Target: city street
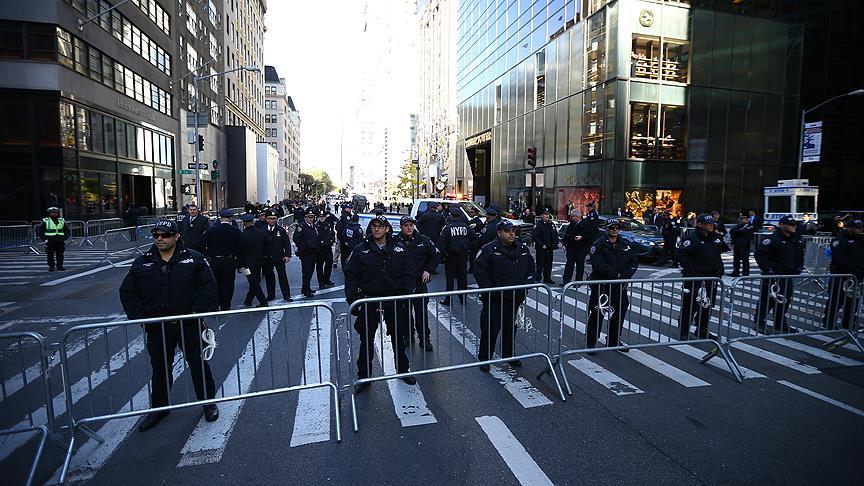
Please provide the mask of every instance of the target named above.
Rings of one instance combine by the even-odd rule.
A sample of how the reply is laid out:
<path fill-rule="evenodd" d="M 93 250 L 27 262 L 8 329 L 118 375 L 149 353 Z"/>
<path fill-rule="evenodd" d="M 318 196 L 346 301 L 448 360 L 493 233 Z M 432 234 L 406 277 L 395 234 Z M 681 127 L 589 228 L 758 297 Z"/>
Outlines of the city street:
<path fill-rule="evenodd" d="M 792 483 L 853 484 L 860 475 L 858 447 L 864 427 L 864 357 L 849 344 L 826 352 L 824 336 L 741 342 L 735 356 L 746 378 L 739 384 L 720 357 L 700 365 L 705 343 L 566 357 L 564 368 L 573 393 L 562 403 L 551 375 L 542 373 L 546 361 L 532 357 L 518 369 L 502 364 L 483 374 L 476 367 L 420 376 L 415 387 L 396 380 L 375 383 L 357 399 L 359 432 L 352 431 L 350 391 L 341 391 L 342 443 L 337 442 L 331 400 L 324 388 L 220 403 L 221 418 L 212 424 L 203 421 L 199 406 L 175 411 L 150 432 L 138 433 L 134 416 L 95 424 L 93 428 L 106 440 L 102 445 L 80 433 L 69 478 L 97 484 L 517 484 L 785 484 Z M 346 386 L 356 369 L 348 360 L 345 323 L 338 330 L 340 362 L 325 354 L 332 339 L 327 312 L 319 308 L 317 321 L 312 310 L 261 312 L 219 323 L 219 345 L 211 363 L 217 388 L 269 389 L 282 378 L 296 384 L 303 371 L 311 382 L 328 378 Z M 0 253 L 0 331 L 36 331 L 54 343 L 73 325 L 123 320 L 117 289 L 128 269 L 129 259 L 117 259 L 118 268 L 93 266 L 102 256 L 87 248 L 67 251 L 67 271 L 47 273 L 42 256 Z M 73 361 L 72 380 L 83 379 L 73 398 L 75 408 L 120 411 L 139 386 L 144 401 L 149 367 L 138 326 L 73 337 L 68 348 Z M 479 302 L 472 296 L 448 308 L 432 302 L 428 307 L 434 352 L 426 353 L 416 344 L 409 350 L 412 363 L 470 363 L 479 333 Z M 640 326 L 651 327 L 652 318 L 678 317 L 677 291 L 632 296 L 623 342 L 646 342 Z M 10 427 L 39 412 L 37 384 L 16 382 L 12 376 L 36 362 L 23 362 L 20 369 L 3 369 L 2 427 Z M 0 472 L 9 485 L 23 481 L 37 440 L 19 435 L 0 439 Z M 337 314 L 346 312 L 341 267 L 333 270 L 335 285 L 310 299 L 300 298 L 300 265 L 295 257 L 288 265 L 291 289 L 297 303 L 319 300 L 330 304 Z M 584 325 L 577 319 L 585 296 L 567 293 L 564 309 L 564 342 L 584 342 Z M 63 460 L 63 442 L 47 446 L 35 482 L 55 481 Z M 60 424 L 67 419 L 56 352 L 51 367 L 55 413 Z M 191 393 L 189 371 L 176 360 L 174 395 L 181 401 Z M 634 278 L 680 277 L 677 268 L 642 264 Z M 550 311 L 530 293 L 526 312 L 536 324 Z M 238 274 L 233 304 L 240 309 L 248 284 Z M 552 278 L 560 283 L 564 254 L 557 250 Z M 443 291 L 443 265 L 430 285 L 430 291 Z M 789 314 L 804 316 L 814 309 L 792 307 Z M 106 353 L 116 353 L 111 366 L 104 368 Z M 545 336 L 546 329 L 536 328 L 532 336 Z M 731 254 L 723 257 L 731 272 Z"/>

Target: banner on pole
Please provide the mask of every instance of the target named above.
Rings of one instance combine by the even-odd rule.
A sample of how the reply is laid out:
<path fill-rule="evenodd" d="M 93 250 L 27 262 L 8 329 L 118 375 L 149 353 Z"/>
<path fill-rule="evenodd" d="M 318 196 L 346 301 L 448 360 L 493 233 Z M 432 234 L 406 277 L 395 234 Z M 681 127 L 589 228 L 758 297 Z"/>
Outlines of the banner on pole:
<path fill-rule="evenodd" d="M 803 146 L 803 157 L 802 162 L 804 163 L 820 161 L 822 130 L 822 121 L 805 123 Z"/>

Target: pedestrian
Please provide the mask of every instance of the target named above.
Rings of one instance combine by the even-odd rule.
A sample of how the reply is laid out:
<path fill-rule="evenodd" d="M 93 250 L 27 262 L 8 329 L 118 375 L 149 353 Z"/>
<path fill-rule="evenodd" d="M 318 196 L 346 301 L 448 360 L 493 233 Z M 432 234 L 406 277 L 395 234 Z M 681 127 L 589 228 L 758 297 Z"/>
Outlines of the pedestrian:
<path fill-rule="evenodd" d="M 509 220 L 501 219 L 495 225 L 497 233 L 496 239 L 482 247 L 478 253 L 475 263 L 475 278 L 480 289 L 525 285 L 533 283 L 535 263 L 528 247 L 524 244 L 517 241 L 517 228 Z M 480 319 L 480 343 L 477 361 L 483 362 L 491 359 L 500 333 L 502 333 L 500 357 L 509 358 L 514 355 L 516 328 L 514 324 L 517 311 L 526 299 L 526 289 L 482 293 L 479 297 L 482 304 Z M 521 367 L 520 360 L 513 360 L 508 363 L 514 367 Z M 479 366 L 481 371 L 487 372 L 491 369 L 487 363 Z"/>
<path fill-rule="evenodd" d="M 261 209 L 256 215 L 256 219 L 253 225 L 256 229 L 258 229 L 262 231 L 266 231 L 268 224 L 266 218 L 266 210 Z"/>
<path fill-rule="evenodd" d="M 754 231 L 754 227 L 750 223 L 750 218 L 744 214 L 739 217 L 739 223 L 730 230 L 730 234 L 733 247 L 733 270 L 730 276 L 735 277 L 750 275 L 750 254 Z"/>
<path fill-rule="evenodd" d="M 242 232 L 234 225 L 232 212 L 227 208 L 222 208 L 219 213 L 220 222 L 210 227 L 202 237 L 204 253 L 210 264 L 217 285 L 219 306 L 221 311 L 230 310 L 234 292 L 236 272 L 243 239 Z"/>
<path fill-rule="evenodd" d="M 138 208 L 135 204 L 129 204 L 123 216 L 124 226 L 127 227 L 137 228 L 131 232 L 131 241 L 137 241 L 137 229 L 140 212 Z"/>
<path fill-rule="evenodd" d="M 337 238 L 339 245 L 340 258 L 343 270 L 352 249 L 347 242 L 346 234 L 346 230 L 352 219 L 351 207 L 346 203 L 341 206 L 341 214 L 335 228 Z"/>
<path fill-rule="evenodd" d="M 534 225 L 536 221 L 536 218 L 534 213 L 530 207 L 526 207 L 522 213 L 520 218 L 523 222 L 527 224 Z"/>
<path fill-rule="evenodd" d="M 847 274 L 855 277 L 859 286 L 864 282 L 864 233 L 864 221 L 857 219 L 847 222 L 845 231 L 831 242 L 831 263 L 830 268 L 831 274 Z M 842 306 L 843 312 L 841 325 L 843 329 L 851 330 L 853 322 L 855 322 L 856 302 L 855 293 L 858 289 L 852 289 L 852 295 L 847 294 L 845 287 L 847 278 L 843 277 L 832 277 L 829 292 L 829 298 L 824 319 L 824 328 L 834 330 L 837 314 Z"/>
<path fill-rule="evenodd" d="M 583 219 L 581 211 L 577 209 L 572 209 L 569 215 L 570 221 L 562 241 L 566 251 L 566 260 L 563 277 L 562 286 L 570 282 L 574 274 L 574 265 L 575 267 L 575 281 L 582 281 L 584 277 L 585 261 L 590 248 L 596 237 L 593 226 L 591 222 Z"/>
<path fill-rule="evenodd" d="M 417 219 L 417 226 L 421 233 L 429 237 L 433 242 L 437 244 L 440 237 L 441 231 L 445 225 L 445 217 L 443 213 L 443 205 L 440 203 L 436 203 L 432 210 L 428 211 Z"/>
<path fill-rule="evenodd" d="M 188 248 L 201 253 L 203 244 L 201 240 L 203 235 L 209 227 L 209 219 L 201 214 L 196 204 L 188 204 L 188 214 L 182 220 L 179 225 L 180 235 L 184 241 L 184 245 Z"/>
<path fill-rule="evenodd" d="M 241 218 L 244 228 L 242 232 L 242 241 L 239 262 L 241 270 L 246 276 L 249 287 L 243 303 L 247 307 L 253 305 L 253 299 L 257 298 L 259 303 L 258 307 L 267 307 L 267 300 L 261 287 L 261 276 L 264 259 L 264 250 L 267 236 L 264 232 L 254 226 L 255 218 L 252 214 L 246 213 Z"/>
<path fill-rule="evenodd" d="M 500 220 L 500 210 L 492 204 L 485 210 L 486 216 L 485 224 L 482 235 L 480 235 L 480 243 L 481 247 L 493 241 L 497 238 L 497 224 Z"/>
<path fill-rule="evenodd" d="M 558 248 L 559 244 L 558 235 L 551 221 L 551 214 L 548 208 L 541 209 L 541 216 L 540 220 L 536 222 L 532 232 L 532 239 L 535 247 L 536 257 L 536 262 L 535 281 L 541 281 L 547 284 L 555 284 L 551 277 L 554 250 Z"/>
<path fill-rule="evenodd" d="M 180 229 L 174 220 L 159 220 L 152 229 L 154 244 L 147 252 L 134 260 L 119 289 L 120 300 L 128 318 L 132 320 L 209 312 L 217 310 L 218 304 L 217 289 L 213 274 L 203 255 L 187 247 L 178 235 Z M 194 319 L 170 320 L 144 325 L 147 351 L 150 357 L 151 368 L 150 401 L 151 408 L 169 406 L 169 390 L 173 382 L 172 372 L 175 348 L 179 345 L 188 366 L 198 401 L 215 398 L 215 386 L 209 365 L 202 357 L 202 333 L 206 327 L 201 320 Z M 138 431 L 145 432 L 169 415 L 169 411 L 148 413 L 139 424 Z M 209 422 L 217 420 L 219 416 L 218 408 L 214 403 L 203 406 L 204 419 Z"/>
<path fill-rule="evenodd" d="M 697 217 L 697 228 L 684 239 L 677 251 L 677 261 L 681 264 L 683 277 L 722 277 L 724 272 L 722 254 L 730 249 L 716 230 L 716 222 L 712 216 L 704 213 Z M 690 335 L 690 323 L 695 317 L 697 329 L 696 336 L 700 339 L 709 339 L 716 340 L 717 336 L 708 332 L 711 311 L 716 303 L 717 282 L 712 280 L 688 280 L 682 284 L 681 309 L 679 320 L 679 330 L 680 340 L 687 340 Z"/>
<path fill-rule="evenodd" d="M 285 266 L 291 259 L 291 244 L 287 232 L 281 225 L 277 224 L 278 216 L 273 210 L 268 210 L 266 214 L 267 228 L 264 230 L 266 237 L 262 270 L 266 286 L 266 298 L 268 302 L 276 299 L 275 294 L 276 280 L 278 276 L 279 287 L 284 301 L 289 302 L 293 300 L 290 289 Z M 274 277 L 274 269 L 276 274 Z"/>
<path fill-rule="evenodd" d="M 761 230 L 763 226 L 763 218 L 757 214 L 756 210 L 750 209 L 748 212 L 748 224 L 753 228 L 754 232 Z"/>
<path fill-rule="evenodd" d="M 378 216 L 369 221 L 373 231 L 370 237 L 354 249 L 345 269 L 345 295 L 349 306 L 358 299 L 412 294 L 415 289 L 416 276 L 408 249 L 393 237 L 390 223 L 384 216 Z M 372 368 L 371 358 L 373 354 L 372 347 L 379 324 L 386 323 L 393 349 L 395 369 L 399 374 L 410 372 L 410 365 L 406 351 L 410 331 L 408 303 L 404 300 L 371 302 L 354 309 L 353 314 L 357 316 L 353 327 L 360 337 L 359 350 L 357 362 L 358 379 L 369 378 Z M 368 382 L 355 386 L 355 393 L 361 393 L 369 387 Z M 414 376 L 404 376 L 401 380 L 410 385 L 417 384 Z"/>
<path fill-rule="evenodd" d="M 676 246 L 678 238 L 681 234 L 680 224 L 667 212 L 665 211 L 655 219 L 655 223 L 658 223 L 664 242 L 664 251 L 667 259 L 671 261 L 673 268 L 678 265 Z"/>
<path fill-rule="evenodd" d="M 755 259 L 763 275 L 768 276 L 776 275 L 785 276 L 793 276 L 800 275 L 803 269 L 804 253 L 804 242 L 795 237 L 797 223 L 791 215 L 786 215 L 779 220 L 777 229 L 767 237 L 763 238 L 755 250 Z M 774 310 L 774 332 L 786 333 L 798 331 L 791 330 L 786 322 L 785 313 L 791 302 L 794 291 L 794 278 L 767 278 L 761 280 L 760 291 L 754 322 L 758 332 L 766 333 L 766 318 L 769 311 Z"/>
<path fill-rule="evenodd" d="M 464 218 L 460 207 L 455 205 L 450 208 L 451 221 L 442 229 L 437 246 L 444 262 L 446 291 L 450 292 L 454 290 L 454 279 L 456 282 L 456 289 L 467 290 L 467 260 L 477 250 L 479 241 L 476 234 L 468 226 Z M 440 301 L 440 305 L 450 305 L 451 301 L 449 295 Z M 459 299 L 460 303 L 464 304 L 464 296 L 460 294 Z"/>
<path fill-rule="evenodd" d="M 716 229 L 715 231 L 721 235 L 721 237 L 725 238 L 727 231 L 725 225 L 721 220 L 721 216 L 719 212 L 715 210 L 716 211 L 712 211 L 710 215 L 714 218 L 715 222 Z M 698 225 L 698 216 L 697 218 L 697 227 Z"/>
<path fill-rule="evenodd" d="M 609 319 L 607 347 L 619 346 L 619 336 L 629 305 L 627 285 L 622 283 L 589 284 L 588 319 L 586 333 L 587 340 L 586 348 L 594 348 L 605 317 Z M 605 234 L 595 241 L 590 250 L 590 259 L 592 266 L 590 280 L 624 280 L 632 278 L 638 267 L 638 261 L 636 253 L 625 239 L 619 236 L 621 222 L 613 219 L 608 222 L 605 229 Z"/>
<path fill-rule="evenodd" d="M 321 247 L 316 258 L 316 271 L 318 279 L 319 288 L 329 288 L 335 284 L 331 279 L 333 264 L 333 246 L 335 239 L 334 225 L 330 218 L 336 218 L 329 213 L 319 213 L 317 218 L 316 227 L 320 241 Z"/>
<path fill-rule="evenodd" d="M 403 216 L 400 220 L 400 231 L 394 238 L 406 248 L 411 259 L 413 270 L 415 274 L 415 294 L 423 294 L 428 292 L 428 284 L 431 278 L 432 272 L 438 264 L 439 252 L 432 240 L 417 231 L 415 225 L 416 221 L 410 216 Z M 427 311 L 428 297 L 411 299 L 409 304 L 413 319 L 413 332 L 411 332 L 411 343 L 415 341 L 414 335 L 416 331 L 417 340 L 427 352 L 434 350 L 431 342 Z"/>
<path fill-rule="evenodd" d="M 305 212 L 303 221 L 296 225 L 294 233 L 292 238 L 296 248 L 296 255 L 300 258 L 302 275 L 302 287 L 301 292 L 305 297 L 310 298 L 315 295 L 311 288 L 311 280 L 316 268 L 316 263 L 320 252 L 322 248 L 321 239 L 318 233 L 318 229 L 315 223 L 315 210 L 310 206 Z M 321 275 L 319 273 L 319 283 L 321 279 Z"/>
<path fill-rule="evenodd" d="M 49 273 L 55 271 L 55 268 L 60 271 L 66 271 L 64 266 L 65 242 L 69 237 L 69 233 L 65 223 L 65 219 L 61 217 L 59 208 L 52 206 L 47 209 L 48 217 L 43 218 L 41 224 L 37 226 L 36 231 L 38 237 L 44 241 Z"/>

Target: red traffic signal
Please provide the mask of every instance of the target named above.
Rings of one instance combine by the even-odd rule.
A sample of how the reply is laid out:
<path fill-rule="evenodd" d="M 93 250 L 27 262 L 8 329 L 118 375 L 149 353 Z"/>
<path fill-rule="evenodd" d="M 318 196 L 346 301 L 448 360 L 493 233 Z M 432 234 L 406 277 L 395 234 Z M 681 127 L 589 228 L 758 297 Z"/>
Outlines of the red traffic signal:
<path fill-rule="evenodd" d="M 536 167 L 536 157 L 537 151 L 536 147 L 529 147 L 527 151 L 527 161 L 528 165 L 532 167 Z"/>

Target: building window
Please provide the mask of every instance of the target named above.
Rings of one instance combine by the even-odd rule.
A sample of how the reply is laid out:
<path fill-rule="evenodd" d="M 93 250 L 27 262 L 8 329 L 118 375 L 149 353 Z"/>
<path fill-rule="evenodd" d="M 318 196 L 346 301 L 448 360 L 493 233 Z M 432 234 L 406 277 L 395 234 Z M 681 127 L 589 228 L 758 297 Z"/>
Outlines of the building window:
<path fill-rule="evenodd" d="M 650 37 L 634 36 L 632 40 L 631 63 L 631 76 L 636 78 L 655 79 L 660 79 L 660 42 L 658 38 Z"/>
<path fill-rule="evenodd" d="M 54 26 L 47 24 L 26 23 L 27 33 L 27 58 L 33 60 L 42 60 L 53 61 L 56 50 L 55 44 L 56 30 Z"/>
<path fill-rule="evenodd" d="M 679 41 L 664 39 L 663 52 L 663 80 L 683 83 L 687 83 L 688 79 L 689 53 L 689 44 L 684 41 Z"/>
<path fill-rule="evenodd" d="M 683 106 L 665 105 L 661 107 L 660 116 L 660 159 L 683 160 L 686 158 L 685 142 L 686 134 L 686 108 Z"/>
<path fill-rule="evenodd" d="M 645 159 L 656 158 L 657 136 L 657 122 L 658 105 L 654 104 L 640 103 L 631 103 L 630 144 L 630 158 L 640 158 Z"/>
<path fill-rule="evenodd" d="M 74 106 L 68 103 L 61 102 L 59 111 L 61 132 L 61 146 L 69 148 L 75 148 L 75 123 Z"/>
<path fill-rule="evenodd" d="M 0 21 L 0 58 L 13 59 L 24 59 L 24 54 L 23 25 L 21 22 L 9 21 Z"/>
<path fill-rule="evenodd" d="M 686 134 L 686 110 L 683 106 L 665 105 L 659 108 L 657 104 L 639 103 L 631 103 L 630 138 L 629 158 L 649 159 L 654 158 L 673 160 L 682 160 L 686 158 L 685 142 Z"/>
<path fill-rule="evenodd" d="M 545 50 L 535 53 L 536 67 L 536 74 L 534 86 L 535 90 L 535 102 L 534 109 L 541 107 L 545 104 L 545 91 L 546 73 Z"/>

